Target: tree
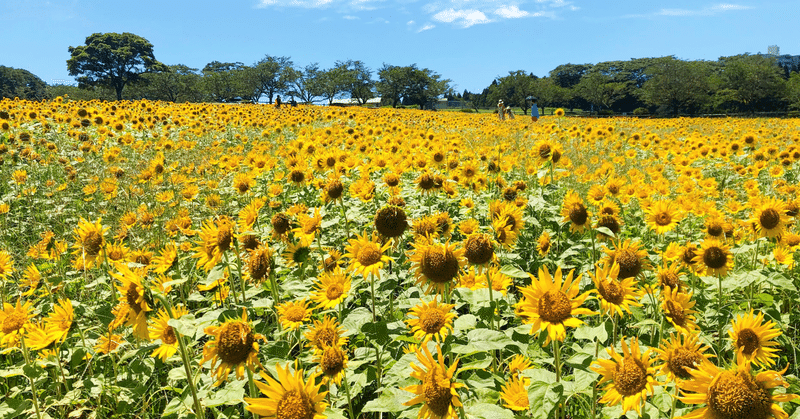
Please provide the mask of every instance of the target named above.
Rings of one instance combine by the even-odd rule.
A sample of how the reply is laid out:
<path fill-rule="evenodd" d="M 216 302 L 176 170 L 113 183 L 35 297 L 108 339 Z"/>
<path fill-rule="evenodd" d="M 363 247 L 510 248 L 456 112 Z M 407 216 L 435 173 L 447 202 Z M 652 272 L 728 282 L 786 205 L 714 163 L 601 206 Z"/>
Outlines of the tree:
<path fill-rule="evenodd" d="M 337 61 L 334 66 L 339 76 L 343 91 L 348 93 L 361 104 L 365 104 L 367 101 L 375 96 L 374 91 L 375 82 L 371 79 L 371 70 L 361 61 L 346 60 L 348 61 Z"/>
<path fill-rule="evenodd" d="M 579 83 L 575 87 L 575 91 L 587 101 L 591 104 L 603 108 L 610 108 L 615 101 L 623 94 L 625 87 L 625 83 L 615 82 L 611 81 L 611 77 L 597 72 L 593 72 L 583 77 Z"/>
<path fill-rule="evenodd" d="M 391 103 L 394 108 L 401 103 L 407 105 L 417 105 L 422 109 L 432 106 L 432 102 L 442 95 L 452 92 L 449 79 L 442 79 L 440 75 L 426 68 L 421 70 L 414 64 L 403 67 L 384 64 L 379 73 L 379 80 L 376 87 L 383 99 Z"/>
<path fill-rule="evenodd" d="M 591 70 L 593 66 L 592 64 L 564 64 L 557 67 L 549 73 L 550 78 L 552 79 L 555 85 L 564 88 L 572 88 L 578 84 L 583 76 Z"/>
<path fill-rule="evenodd" d="M 572 99 L 572 89 L 564 88 L 556 84 L 551 77 L 541 77 L 543 78 L 538 78 L 533 81 L 533 96 L 537 97 L 539 106 L 544 107 L 569 107 L 570 102 Z"/>
<path fill-rule="evenodd" d="M 0 66 L 0 99 L 5 98 L 12 98 L 19 97 L 20 99 L 35 100 L 44 100 L 47 96 L 46 84 L 40 78 L 26 70 L 3 66 Z"/>
<path fill-rule="evenodd" d="M 291 74 L 293 63 L 289 57 L 279 57 L 267 55 L 248 69 L 245 75 L 248 87 L 254 91 L 250 94 L 255 104 L 263 96 L 268 97 L 268 103 L 272 104 L 275 95 L 286 91 L 289 86 L 289 81 Z"/>
<path fill-rule="evenodd" d="M 780 67 L 774 58 L 757 55 L 739 55 L 730 57 L 724 57 L 720 59 L 723 67 L 720 76 L 721 88 L 719 95 L 734 99 L 738 103 L 740 108 L 747 111 L 765 111 L 774 109 L 782 104 L 785 94 L 786 84 Z"/>
<path fill-rule="evenodd" d="M 317 77 L 320 94 L 321 97 L 328 101 L 330 106 L 335 98 L 341 97 L 346 90 L 346 75 L 344 69 L 340 67 L 335 67 L 319 72 Z"/>
<path fill-rule="evenodd" d="M 198 102 L 203 101 L 204 97 L 201 87 L 201 76 L 197 73 L 198 69 L 189 67 L 185 65 L 180 64 L 168 66 L 166 71 L 144 74 L 141 82 L 133 86 L 134 97 L 175 102 Z M 132 95 L 126 95 L 127 98 Z"/>
<path fill-rule="evenodd" d="M 239 62 L 232 63 L 226 62 L 213 61 L 205 66 L 202 71 L 204 75 L 202 79 L 205 91 L 210 95 L 212 100 L 219 102 L 224 102 L 228 103 L 238 101 L 244 98 L 251 100 L 254 90 L 245 84 L 244 75 L 246 67 L 243 63 Z"/>
<path fill-rule="evenodd" d="M 288 84 L 287 94 L 298 97 L 303 103 L 309 104 L 313 103 L 315 99 L 322 96 L 323 92 L 321 76 L 322 72 L 319 67 L 319 63 L 312 63 L 307 65 L 302 69 L 291 68 L 287 70 Z"/>
<path fill-rule="evenodd" d="M 95 33 L 86 38 L 85 46 L 69 47 L 71 58 L 67 60 L 67 67 L 70 75 L 78 77 L 79 87 L 98 86 L 104 86 L 115 89 L 117 100 L 121 100 L 123 88 L 129 83 L 134 83 L 140 79 L 143 73 L 158 71 L 163 71 L 166 67 L 156 60 L 153 53 L 153 45 L 143 37 L 130 33 Z"/>
<path fill-rule="evenodd" d="M 646 103 L 655 106 L 663 106 L 671 109 L 673 114 L 677 116 L 681 108 L 691 112 L 708 103 L 711 88 L 709 80 L 712 70 L 711 66 L 707 63 L 699 61 L 684 61 L 669 57 L 664 57 L 655 60 L 647 71 L 652 77 L 642 85 L 642 97 Z"/>
<path fill-rule="evenodd" d="M 791 108 L 796 109 L 800 109 L 800 73 L 796 72 L 793 72 L 790 77 L 789 81 L 787 83 L 787 99 Z"/>
<path fill-rule="evenodd" d="M 526 98 L 534 95 L 534 83 L 537 77 L 532 74 L 527 74 L 522 69 L 517 71 L 509 72 L 508 76 L 497 78 L 495 83 L 489 88 L 489 99 L 491 103 L 495 103 L 499 100 L 502 100 L 506 106 L 515 106 L 521 108 L 526 115 L 529 108 L 529 104 Z"/>

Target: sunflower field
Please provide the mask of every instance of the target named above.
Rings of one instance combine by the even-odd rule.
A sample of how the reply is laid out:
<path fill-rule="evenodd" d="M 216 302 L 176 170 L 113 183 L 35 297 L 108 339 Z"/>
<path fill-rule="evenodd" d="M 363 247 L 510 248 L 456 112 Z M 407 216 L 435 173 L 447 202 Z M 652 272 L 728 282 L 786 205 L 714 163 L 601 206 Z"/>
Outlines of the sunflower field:
<path fill-rule="evenodd" d="M 791 119 L 592 119 L 551 116 L 533 122 L 524 117 L 502 121 L 493 115 L 387 109 L 147 102 L 82 102 L 59 98 L 48 102 L 0 100 L 0 352 L 0 419 L 7 418 L 381 418 L 685 418 L 734 419 L 799 418 L 800 274 L 795 258 L 800 244 L 800 121 Z"/>

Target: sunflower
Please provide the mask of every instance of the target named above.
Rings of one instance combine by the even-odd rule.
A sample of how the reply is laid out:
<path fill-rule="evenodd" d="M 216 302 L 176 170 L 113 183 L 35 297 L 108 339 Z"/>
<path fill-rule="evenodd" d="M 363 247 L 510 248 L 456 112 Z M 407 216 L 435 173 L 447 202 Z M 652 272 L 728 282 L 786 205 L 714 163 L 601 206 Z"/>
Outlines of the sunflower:
<path fill-rule="evenodd" d="M 30 318 L 30 310 L 33 304 L 30 300 L 22 304 L 19 299 L 15 306 L 7 302 L 3 303 L 3 309 L 0 313 L 0 345 L 7 348 L 13 347 L 17 346 L 21 335 L 24 332 Z"/>
<path fill-rule="evenodd" d="M 494 238 L 497 243 L 506 248 L 510 248 L 515 245 L 518 235 L 508 224 L 505 217 L 492 220 L 492 225 L 494 232 Z"/>
<path fill-rule="evenodd" d="M 452 310 L 456 305 L 444 304 L 439 305 L 435 298 L 432 302 L 428 303 L 421 302 L 410 309 L 409 314 L 412 318 L 406 321 L 412 332 L 415 339 L 420 340 L 423 344 L 434 338 L 440 343 L 448 334 L 453 331 L 453 319 L 457 316 Z"/>
<path fill-rule="evenodd" d="M 532 364 L 530 359 L 524 355 L 520 354 L 517 354 L 509 361 L 508 366 L 508 370 L 509 374 L 514 375 L 520 374 L 524 371 L 532 368 Z"/>
<path fill-rule="evenodd" d="M 195 253 L 192 257 L 197 259 L 197 266 L 202 268 L 207 272 L 211 271 L 223 258 L 223 253 L 231 248 L 233 237 L 233 225 L 227 218 L 223 218 L 218 221 L 204 221 L 199 234 L 200 241 L 194 249 Z"/>
<path fill-rule="evenodd" d="M 161 309 L 157 315 L 155 321 L 149 327 L 150 339 L 154 341 L 161 340 L 161 345 L 152 352 L 150 356 L 159 358 L 164 362 L 176 352 L 178 347 L 178 338 L 173 327 L 168 325 L 168 322 L 171 318 L 166 310 Z M 182 306 L 178 306 L 173 312 L 174 318 L 178 319 L 189 312 Z"/>
<path fill-rule="evenodd" d="M 570 221 L 570 232 L 583 232 L 590 228 L 590 222 L 591 214 L 587 209 L 583 201 L 575 191 L 569 190 L 565 196 L 560 213 L 563 218 L 563 221 Z"/>
<path fill-rule="evenodd" d="M 238 191 L 239 194 L 244 194 L 251 190 L 251 188 L 255 185 L 255 181 L 252 176 L 248 173 L 237 173 L 234 178 L 232 185 L 234 189 Z"/>
<path fill-rule="evenodd" d="M 588 272 L 593 281 L 600 301 L 600 305 L 603 313 L 618 314 L 621 318 L 625 312 L 631 314 L 630 306 L 641 306 L 642 304 L 637 301 L 643 294 L 642 290 L 638 289 L 636 278 L 630 277 L 619 280 L 619 266 L 615 261 L 612 265 L 604 264 L 599 267 L 595 273 Z"/>
<path fill-rule="evenodd" d="M 755 228 L 761 237 L 775 238 L 782 235 L 785 226 L 789 223 L 790 218 L 786 213 L 786 203 L 774 198 L 767 198 L 756 208 L 754 208 L 754 212 L 750 222 Z"/>
<path fill-rule="evenodd" d="M 248 255 L 246 264 L 249 275 L 255 281 L 262 281 L 265 277 L 269 275 L 273 268 L 273 253 L 271 248 L 265 245 L 261 245 L 253 249 L 247 251 Z"/>
<path fill-rule="evenodd" d="M 303 266 L 308 261 L 311 256 L 311 242 L 306 239 L 300 239 L 298 242 L 289 244 L 282 256 L 285 262 L 288 267 Z"/>
<path fill-rule="evenodd" d="M 256 340 L 265 340 L 264 336 L 254 332 L 252 327 L 248 321 L 247 312 L 243 308 L 241 319 L 228 319 L 219 326 L 209 326 L 204 329 L 204 333 L 213 338 L 205 343 L 203 350 L 203 357 L 199 364 L 201 365 L 211 360 L 210 368 L 213 376 L 216 380 L 215 386 L 227 381 L 228 374 L 233 370 L 239 380 L 244 379 L 244 368 L 249 368 L 252 372 L 256 365 L 260 365 L 258 358 L 259 345 Z"/>
<path fill-rule="evenodd" d="M 246 410 L 268 419 L 323 419 L 327 416 L 323 413 L 328 405 L 324 401 L 327 392 L 319 392 L 323 382 L 315 384 L 319 373 L 311 375 L 306 382 L 303 377 L 305 370 L 295 368 L 294 374 L 289 371 L 289 363 L 284 369 L 276 363 L 277 381 L 262 371 L 260 375 L 267 382 L 255 381 L 256 385 L 265 397 L 259 398 L 245 397 Z"/>
<path fill-rule="evenodd" d="M 460 270 L 466 263 L 464 256 L 464 249 L 457 249 L 448 242 L 444 244 L 434 243 L 424 238 L 414 242 L 414 248 L 408 255 L 416 277 L 416 283 L 422 286 L 427 283 L 426 293 L 430 293 L 434 290 L 439 293 L 443 293 L 446 286 L 451 285 L 458 276 Z"/>
<path fill-rule="evenodd" d="M 681 215 L 678 209 L 671 200 L 659 200 L 654 202 L 653 202 L 645 212 L 647 216 L 646 220 L 651 229 L 655 230 L 656 234 L 663 234 L 674 229 L 680 220 Z"/>
<path fill-rule="evenodd" d="M 647 251 L 641 248 L 641 244 L 639 241 L 633 242 L 629 238 L 623 242 L 620 240 L 614 243 L 614 249 L 605 249 L 606 256 L 603 260 L 604 264 L 611 265 L 616 262 L 619 266 L 619 277 L 622 278 L 636 277 L 645 270 L 649 269 L 650 265 L 647 255 Z"/>
<path fill-rule="evenodd" d="M 483 267 L 487 265 L 494 257 L 494 245 L 491 235 L 480 233 L 474 233 L 469 235 L 468 235 L 463 244 L 464 254 L 469 264 L 474 266 Z"/>
<path fill-rule="evenodd" d="M 282 304 L 277 307 L 280 322 L 282 327 L 297 331 L 304 322 L 309 320 L 312 311 L 307 308 L 311 301 L 302 298 L 302 300 L 292 301 L 288 301 Z"/>
<path fill-rule="evenodd" d="M 10 274 L 14 272 L 13 264 L 13 260 L 9 252 L 3 249 L 0 253 L 0 279 L 5 280 Z"/>
<path fill-rule="evenodd" d="M 700 247 L 699 252 L 693 259 L 694 264 L 698 267 L 698 271 L 703 272 L 707 275 L 712 276 L 725 276 L 730 268 L 732 268 L 734 261 L 733 255 L 731 254 L 729 246 L 724 243 L 712 238 L 704 240 Z"/>
<path fill-rule="evenodd" d="M 791 394 L 773 394 L 771 390 L 778 386 L 788 387 L 788 383 L 784 380 L 781 372 L 766 370 L 753 376 L 749 362 L 739 358 L 736 368 L 731 370 L 721 370 L 711 362 L 704 362 L 696 368 L 688 370 L 693 379 L 680 382 L 681 395 L 678 399 L 687 404 L 703 404 L 707 406 L 694 410 L 678 419 L 718 419 L 739 418 L 762 419 L 774 418 L 785 419 L 789 415 L 775 402 L 787 402 L 799 396 Z"/>
<path fill-rule="evenodd" d="M 292 230 L 295 236 L 296 237 L 307 240 L 309 243 L 313 241 L 319 231 L 321 230 L 322 216 L 319 208 L 313 208 L 313 215 L 309 215 L 305 213 L 299 214 L 298 219 L 299 227 Z"/>
<path fill-rule="evenodd" d="M 457 359 L 449 368 L 445 366 L 441 348 L 437 345 L 437 359 L 435 360 L 425 344 L 416 351 L 416 357 L 422 365 L 421 367 L 412 362 L 411 366 L 413 370 L 411 377 L 420 380 L 422 384 L 412 385 L 402 389 L 417 395 L 403 405 L 410 406 L 423 403 L 418 414 L 418 419 L 454 419 L 458 417 L 456 409 L 462 406 L 456 389 L 465 385 L 454 382 L 453 378 L 458 365 Z"/>
<path fill-rule="evenodd" d="M 620 219 L 615 216 L 603 216 L 598 219 L 595 228 L 605 227 L 614 235 L 611 236 L 601 232 L 598 232 L 598 238 L 601 240 L 608 240 L 620 233 L 621 227 Z"/>
<path fill-rule="evenodd" d="M 323 374 L 323 383 L 331 382 L 337 385 L 340 384 L 346 370 L 348 361 L 348 356 L 344 349 L 337 344 L 332 346 L 326 346 L 315 354 L 314 362 L 317 362 Z"/>
<path fill-rule="evenodd" d="M 316 303 L 316 308 L 324 310 L 332 309 L 344 301 L 350 291 L 351 285 L 351 279 L 348 274 L 337 267 L 330 271 L 323 271 L 318 277 L 311 294 L 311 300 Z"/>
<path fill-rule="evenodd" d="M 47 333 L 45 325 L 41 322 L 29 322 L 26 326 L 24 336 L 26 346 L 30 349 L 38 351 L 43 350 L 49 346 L 55 341 L 54 337 Z"/>
<path fill-rule="evenodd" d="M 621 341 L 622 355 L 618 354 L 612 347 L 605 348 L 612 359 L 596 359 L 590 368 L 602 375 L 598 385 L 609 383 L 602 389 L 606 391 L 599 402 L 611 406 L 622 403 L 623 415 L 632 409 L 640 415 L 648 393 L 652 394 L 657 383 L 655 379 L 655 368 L 651 367 L 652 360 L 650 354 L 653 349 L 649 349 L 642 355 L 637 338 L 631 338 L 630 349 L 623 336 Z"/>
<path fill-rule="evenodd" d="M 134 334 L 138 339 L 149 340 L 149 335 L 147 327 L 147 313 L 150 309 L 144 295 L 144 288 L 140 275 L 136 272 L 130 270 L 126 265 L 118 264 L 115 268 L 119 271 L 110 275 L 122 283 L 116 287 L 120 294 L 118 307 L 120 307 L 116 321 L 133 327 Z"/>
<path fill-rule="evenodd" d="M 153 257 L 152 264 L 154 266 L 153 271 L 159 274 L 163 274 L 176 265 L 178 258 L 177 248 L 175 243 L 170 243 L 163 248 L 157 256 Z"/>
<path fill-rule="evenodd" d="M 540 256 L 545 256 L 549 253 L 551 246 L 551 238 L 549 233 L 544 229 L 542 233 L 538 238 L 536 247 L 538 252 Z"/>
<path fill-rule="evenodd" d="M 667 288 L 676 289 L 680 292 L 684 290 L 684 284 L 681 278 L 681 265 L 677 262 L 668 263 L 665 261 L 663 265 L 658 270 L 656 273 L 656 279 L 658 284 L 661 288 L 663 290 Z"/>
<path fill-rule="evenodd" d="M 254 199 L 239 212 L 237 222 L 237 227 L 240 232 L 246 232 L 252 230 L 258 220 L 259 212 L 266 202 L 264 198 L 259 198 Z"/>
<path fill-rule="evenodd" d="M 694 314 L 696 311 L 692 309 L 695 305 L 695 301 L 691 301 L 692 293 L 686 293 L 680 292 L 677 288 L 673 289 L 666 287 L 662 293 L 663 300 L 661 306 L 665 316 L 679 332 L 686 333 L 692 333 L 697 327 Z"/>
<path fill-rule="evenodd" d="M 345 332 L 334 317 L 326 316 L 322 321 L 314 320 L 308 331 L 303 335 L 307 340 L 306 346 L 314 349 L 315 353 L 321 351 L 327 346 L 343 346 L 347 344 L 348 338 L 341 335 Z"/>
<path fill-rule="evenodd" d="M 679 258 L 683 265 L 689 268 L 693 272 L 698 272 L 703 268 L 697 263 L 696 258 L 699 251 L 698 246 L 693 243 L 688 243 L 681 248 L 681 252 Z"/>
<path fill-rule="evenodd" d="M 272 217 L 270 222 L 272 227 L 272 234 L 273 238 L 284 238 L 286 233 L 291 229 L 291 220 L 288 214 L 282 212 L 278 212 Z"/>
<path fill-rule="evenodd" d="M 710 355 L 705 354 L 709 347 L 699 342 L 700 333 L 694 333 L 689 334 L 681 333 L 673 333 L 668 340 L 662 341 L 660 348 L 656 349 L 658 355 L 656 359 L 662 363 L 659 367 L 659 375 L 665 375 L 668 381 L 688 380 L 692 378 L 689 370 L 699 367 L 702 363 L 707 362 Z"/>
<path fill-rule="evenodd" d="M 82 261 L 82 266 L 86 269 L 90 268 L 97 262 L 102 259 L 102 253 L 105 246 L 104 234 L 109 230 L 109 227 L 103 228 L 100 217 L 94 222 L 88 221 L 82 217 L 74 232 L 75 241 L 73 254 L 78 260 Z"/>
<path fill-rule="evenodd" d="M 389 238 L 393 238 L 401 236 L 408 227 L 407 217 L 404 209 L 400 207 L 391 205 L 387 205 L 379 210 L 374 217 L 374 222 L 376 230 L 384 237 Z"/>
<path fill-rule="evenodd" d="M 57 304 L 53 307 L 53 311 L 45 320 L 45 327 L 48 335 L 52 336 L 55 341 L 61 343 L 67 338 L 74 321 L 74 310 L 71 300 L 65 299 L 59 299 Z"/>
<path fill-rule="evenodd" d="M 564 280 L 561 268 L 557 268 L 553 278 L 545 266 L 538 270 L 538 279 L 529 273 L 531 285 L 520 289 L 523 297 L 515 306 L 517 314 L 522 318 L 523 323 L 531 324 L 531 334 L 546 330 L 547 334 L 546 345 L 552 340 L 564 341 L 566 334 L 566 327 L 579 327 L 584 322 L 573 316 L 597 314 L 581 306 L 590 295 L 591 290 L 579 295 L 580 274 L 577 279 L 573 280 L 574 270 L 571 270 Z"/>
<path fill-rule="evenodd" d="M 515 375 L 501 387 L 501 392 L 500 396 L 505 407 L 515 411 L 524 411 L 530 409 L 530 403 L 527 388 L 529 384 L 529 379 L 525 377 L 521 378 Z"/>
<path fill-rule="evenodd" d="M 776 325 L 773 321 L 764 322 L 764 314 L 759 312 L 756 316 L 752 310 L 747 315 L 737 315 L 735 320 L 732 321 L 732 328 L 729 332 L 729 336 L 736 350 L 737 358 L 741 358 L 758 366 L 768 367 L 774 364 L 780 350 L 775 339 L 782 334 L 781 330 Z"/>
<path fill-rule="evenodd" d="M 119 347 L 125 344 L 124 338 L 121 335 L 113 334 L 110 329 L 107 334 L 101 336 L 97 339 L 96 343 L 93 348 L 97 354 L 107 354 L 115 352 Z"/>
<path fill-rule="evenodd" d="M 351 259 L 350 270 L 360 273 L 366 278 L 371 275 L 380 279 L 380 271 L 386 263 L 392 261 L 392 258 L 385 253 L 391 246 L 391 242 L 387 242 L 382 245 L 377 241 L 377 237 L 373 234 L 372 241 L 365 232 L 361 235 L 357 235 L 357 239 L 351 239 L 346 247 L 344 256 Z"/>

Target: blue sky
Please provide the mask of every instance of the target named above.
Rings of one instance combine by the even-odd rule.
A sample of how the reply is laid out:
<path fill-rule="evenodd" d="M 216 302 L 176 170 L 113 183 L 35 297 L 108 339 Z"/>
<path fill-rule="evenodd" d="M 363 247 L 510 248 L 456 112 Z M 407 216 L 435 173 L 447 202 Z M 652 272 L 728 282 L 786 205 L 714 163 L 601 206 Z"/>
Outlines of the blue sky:
<path fill-rule="evenodd" d="M 451 79 L 457 91 L 481 92 L 495 78 L 521 69 L 542 77 L 561 63 L 586 63 L 672 55 L 685 60 L 714 60 L 721 56 L 767 51 L 768 45 L 779 45 L 783 54 L 800 54 L 796 29 L 800 18 L 798 0 L 687 1 L 511 0 L 237 0 L 215 1 L 151 0 L 0 0 L 0 65 L 27 69 L 49 83 L 59 79 L 72 80 L 66 69 L 69 46 L 83 45 L 86 37 L 95 32 L 132 32 L 152 42 L 157 60 L 167 64 L 183 64 L 200 69 L 210 61 L 241 62 L 250 65 L 267 55 L 289 56 L 297 67 L 316 62 L 328 69 L 337 60 L 361 60 L 375 72 L 384 63 L 403 66 L 415 63 Z"/>

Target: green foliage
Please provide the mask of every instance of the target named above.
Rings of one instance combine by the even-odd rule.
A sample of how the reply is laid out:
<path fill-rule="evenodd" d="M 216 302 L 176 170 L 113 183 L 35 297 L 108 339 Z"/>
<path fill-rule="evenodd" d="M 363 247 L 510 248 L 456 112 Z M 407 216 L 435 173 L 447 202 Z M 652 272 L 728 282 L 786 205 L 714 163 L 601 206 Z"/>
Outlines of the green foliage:
<path fill-rule="evenodd" d="M 404 67 L 385 64 L 378 72 L 379 80 L 376 84 L 377 91 L 381 94 L 383 101 L 396 107 L 400 104 L 407 105 L 418 105 L 421 109 L 429 106 L 439 97 L 447 93 L 451 90 L 449 79 L 442 79 L 440 75 L 426 68 L 421 70 L 414 64 Z"/>
<path fill-rule="evenodd" d="M 5 98 L 13 98 L 17 97 L 21 99 L 34 100 L 41 100 L 47 98 L 47 92 L 46 85 L 40 78 L 26 70 L 3 66 L 0 66 L 0 99 Z"/>
<path fill-rule="evenodd" d="M 80 87 L 93 86 L 104 86 L 115 89 L 117 99 L 121 101 L 123 88 L 129 83 L 138 81 L 143 73 L 164 70 L 165 66 L 156 60 L 153 53 L 153 45 L 144 38 L 128 32 L 120 34 L 116 33 L 95 33 L 86 38 L 84 46 L 68 47 L 71 58 L 67 60 L 67 67 L 70 75 L 77 76 Z"/>

